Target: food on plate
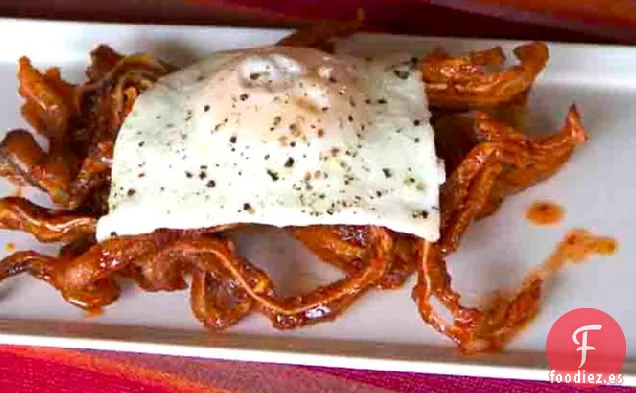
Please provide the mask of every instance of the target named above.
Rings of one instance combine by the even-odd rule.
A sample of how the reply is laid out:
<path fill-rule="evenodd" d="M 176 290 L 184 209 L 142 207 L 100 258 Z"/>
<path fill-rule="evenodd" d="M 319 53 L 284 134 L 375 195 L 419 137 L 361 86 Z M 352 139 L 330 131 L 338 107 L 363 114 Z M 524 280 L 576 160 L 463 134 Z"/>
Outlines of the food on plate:
<path fill-rule="evenodd" d="M 59 69 L 37 71 L 26 57 L 19 62 L 20 93 L 25 100 L 21 112 L 35 130 L 49 141 L 48 151 L 41 148 L 28 130 L 11 130 L 0 145 L 0 174 L 16 184 L 34 186 L 46 191 L 60 210 L 45 209 L 17 196 L 0 199 L 0 226 L 32 233 L 40 242 L 64 242 L 58 257 L 20 250 L 0 262 L 0 280 L 26 272 L 53 285 L 69 303 L 94 311 L 116 301 L 120 293 L 115 277 L 132 279 L 145 291 L 186 290 L 185 275 L 192 275 L 191 306 L 194 315 L 210 329 L 228 328 L 255 310 L 270 319 L 275 328 L 288 329 L 332 320 L 372 288 L 398 288 L 417 270 L 419 280 L 412 294 L 423 320 L 451 338 L 466 353 L 500 349 L 537 312 L 544 277 L 535 280 L 509 299 L 497 298 L 496 307 L 480 310 L 460 306 L 458 294 L 452 290 L 444 259 L 456 249 L 470 222 L 494 213 L 505 198 L 555 174 L 587 138 L 573 105 L 560 132 L 533 139 L 517 129 L 532 83 L 548 62 L 547 46 L 533 42 L 515 49 L 520 65 L 502 70 L 503 51 L 494 48 L 453 57 L 439 48 L 420 59 L 394 52 L 365 57 L 316 49 L 335 35 L 348 34 L 353 30 L 322 28 L 294 34 L 275 46 L 220 52 L 179 71 L 146 53 L 124 57 L 105 45 L 93 50 L 85 84 L 74 85 L 62 80 Z M 325 262 L 342 270 L 346 277 L 308 293 L 280 299 L 268 274 L 237 253 L 229 231 L 256 224 L 284 227 Z M 450 309 L 454 319 L 448 328 L 436 315 L 429 300 L 433 296 Z M 482 325 L 496 321 L 496 335 Z"/>
<path fill-rule="evenodd" d="M 618 246 L 616 241 L 609 237 L 595 235 L 584 229 L 575 229 L 568 232 L 552 253 L 538 269 L 529 273 L 522 282 L 521 289 L 514 293 L 497 293 L 485 310 L 463 306 L 460 302 L 460 295 L 451 288 L 451 281 L 446 269 L 443 250 L 433 244 L 423 242 L 421 254 L 425 256 L 424 267 L 418 271 L 418 281 L 413 291 L 414 297 L 423 320 L 430 325 L 456 342 L 463 353 L 477 353 L 501 349 L 515 334 L 537 315 L 543 284 L 558 273 L 569 263 L 582 263 L 594 255 L 608 256 L 613 254 Z M 446 307 L 453 317 L 452 323 L 445 322 L 438 314 L 430 301 L 433 297 Z"/>

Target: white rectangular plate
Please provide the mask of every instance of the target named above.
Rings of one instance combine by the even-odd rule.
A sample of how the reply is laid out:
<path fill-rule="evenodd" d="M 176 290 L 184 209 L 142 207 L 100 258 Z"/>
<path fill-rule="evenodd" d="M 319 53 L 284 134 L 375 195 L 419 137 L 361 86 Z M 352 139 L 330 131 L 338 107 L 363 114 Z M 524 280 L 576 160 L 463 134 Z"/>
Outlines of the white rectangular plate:
<path fill-rule="evenodd" d="M 622 325 L 627 341 L 626 384 L 636 385 L 636 284 L 636 247 L 636 176 L 633 172 L 636 148 L 636 48 L 574 45 L 551 43 L 551 61 L 532 92 L 528 117 L 529 131 L 556 131 L 561 125 L 569 105 L 576 101 L 591 138 L 556 177 L 508 200 L 496 215 L 473 225 L 450 264 L 456 287 L 473 299 L 494 289 L 515 287 L 529 267 L 544 260 L 568 229 L 582 227 L 619 240 L 617 255 L 570 267 L 552 287 L 539 317 L 502 354 L 464 358 L 458 356 L 452 344 L 421 322 L 410 294 L 413 280 L 400 290 L 369 293 L 335 322 L 291 331 L 276 331 L 257 313 L 223 334 L 208 334 L 190 314 L 187 292 L 149 294 L 127 286 L 121 299 L 102 315 L 88 319 L 79 309 L 65 303 L 56 291 L 46 284 L 25 276 L 0 284 L 0 343 L 103 349 L 244 360 L 384 370 L 411 371 L 545 380 L 548 376 L 544 342 L 551 325 L 562 314 L 578 307 L 594 307 L 609 313 Z M 65 77 L 81 82 L 90 49 L 103 42 L 122 52 L 144 51 L 153 53 L 177 65 L 184 65 L 214 50 L 271 44 L 289 32 L 280 30 L 167 26 L 140 26 L 0 20 L 0 35 L 5 38 L 0 48 L 1 131 L 25 125 L 19 114 L 20 101 L 16 91 L 16 64 L 19 57 L 27 54 L 38 67 L 61 66 Z M 289 292 L 302 289 L 304 285 L 338 276 L 335 270 L 318 261 L 284 235 L 276 232 L 251 238 L 241 248 L 266 267 L 280 287 Z M 408 50 L 420 55 L 438 44 L 453 52 L 502 45 L 508 52 L 517 42 L 369 35 L 352 37 L 340 47 L 358 51 L 392 49 Z M 544 228 L 532 227 L 523 216 L 528 204 L 546 198 L 566 207 L 567 216 L 558 226 Z M 14 242 L 19 249 L 56 250 L 37 244 L 31 236 L 5 231 L 0 233 L 0 245 Z M 14 188 L 1 182 L 0 193 L 10 194 Z M 31 190 L 27 195 L 47 201 Z"/>

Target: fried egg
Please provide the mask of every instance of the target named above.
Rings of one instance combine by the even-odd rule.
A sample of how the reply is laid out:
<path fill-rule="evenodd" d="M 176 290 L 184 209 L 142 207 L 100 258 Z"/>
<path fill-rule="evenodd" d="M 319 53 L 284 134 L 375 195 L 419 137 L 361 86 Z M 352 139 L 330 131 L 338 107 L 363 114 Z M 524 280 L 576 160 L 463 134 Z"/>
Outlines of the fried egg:
<path fill-rule="evenodd" d="M 196 229 L 236 223 L 264 224 L 277 227 L 342 224 L 383 226 L 396 232 L 412 234 L 433 242 L 440 238 L 439 187 L 445 180 L 443 163 L 437 158 L 423 79 L 410 55 L 390 54 L 366 58 L 345 54 L 334 55 L 308 48 L 268 47 L 217 53 L 191 66 L 161 78 L 156 85 L 139 96 L 118 133 L 112 163 L 112 186 L 109 198 L 109 213 L 98 221 L 97 238 L 101 241 L 113 236 L 150 233 L 158 229 Z"/>

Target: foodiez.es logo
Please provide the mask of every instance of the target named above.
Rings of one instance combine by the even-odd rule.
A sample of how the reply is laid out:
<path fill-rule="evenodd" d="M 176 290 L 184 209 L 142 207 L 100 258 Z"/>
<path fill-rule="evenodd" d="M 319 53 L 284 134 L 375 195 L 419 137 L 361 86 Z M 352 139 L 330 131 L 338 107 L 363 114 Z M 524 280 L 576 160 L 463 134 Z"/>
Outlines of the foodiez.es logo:
<path fill-rule="evenodd" d="M 615 385 L 623 383 L 623 376 L 620 372 L 626 356 L 626 343 L 624 334 L 620 326 L 611 316 L 604 312 L 593 308 L 581 308 L 570 311 L 559 318 L 552 327 L 548 335 L 546 346 L 546 353 L 551 369 L 549 376 L 550 382 L 566 383 L 578 387 L 594 387 L 602 385 Z"/>

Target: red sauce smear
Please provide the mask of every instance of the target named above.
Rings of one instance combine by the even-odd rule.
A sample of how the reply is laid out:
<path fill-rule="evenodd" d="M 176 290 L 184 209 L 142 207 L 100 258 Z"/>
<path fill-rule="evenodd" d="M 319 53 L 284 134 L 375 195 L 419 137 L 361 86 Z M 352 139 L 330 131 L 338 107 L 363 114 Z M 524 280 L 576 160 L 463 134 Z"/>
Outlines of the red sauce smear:
<path fill-rule="evenodd" d="M 605 236 L 597 236 L 584 229 L 574 229 L 569 231 L 545 262 L 544 269 L 545 273 L 550 274 L 556 273 L 564 267 L 569 262 L 579 264 L 585 261 L 590 257 L 594 255 L 608 256 L 614 254 L 618 247 L 618 243 L 615 239 Z"/>
<path fill-rule="evenodd" d="M 16 244 L 12 242 L 9 242 L 5 244 L 5 251 L 10 252 L 14 251 L 16 248 Z"/>
<path fill-rule="evenodd" d="M 553 225 L 561 221 L 565 214 L 564 209 L 559 205 L 549 202 L 537 202 L 532 204 L 528 209 L 526 213 L 526 218 L 534 224 L 537 225 Z"/>

